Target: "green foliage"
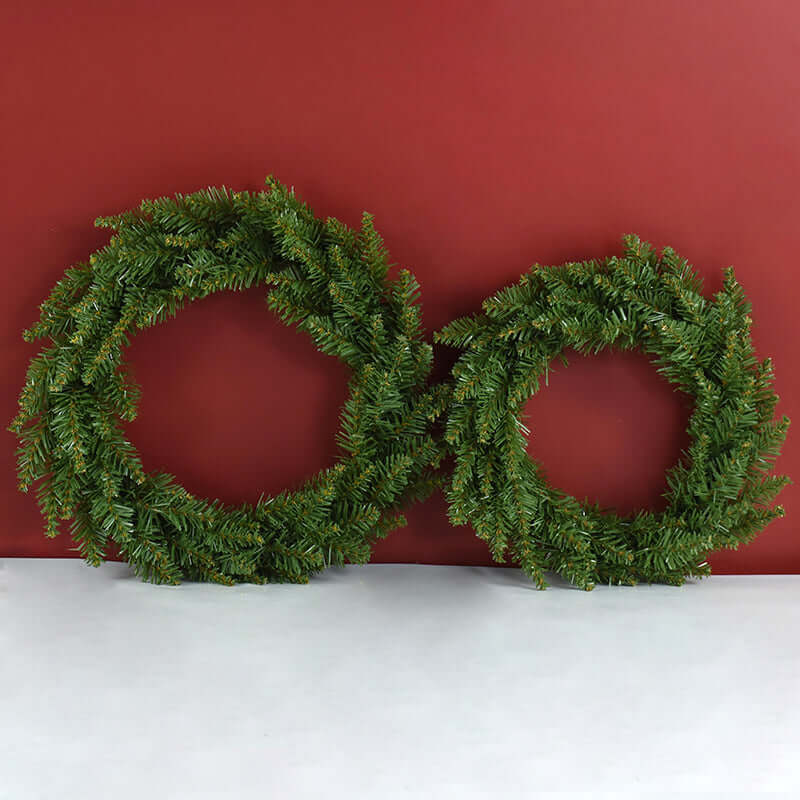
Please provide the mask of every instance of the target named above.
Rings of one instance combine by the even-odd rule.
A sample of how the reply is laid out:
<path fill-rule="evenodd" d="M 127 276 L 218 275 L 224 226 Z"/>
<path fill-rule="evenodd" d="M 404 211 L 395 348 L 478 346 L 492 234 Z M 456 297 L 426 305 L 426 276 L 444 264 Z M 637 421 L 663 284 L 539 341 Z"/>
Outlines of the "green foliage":
<path fill-rule="evenodd" d="M 192 194 L 143 201 L 139 209 L 95 221 L 114 232 L 110 242 L 83 264 L 68 269 L 41 307 L 40 320 L 23 334 L 28 341 L 44 338 L 51 342 L 31 362 L 11 429 L 19 435 L 18 468 L 20 487 L 25 492 L 35 483 L 48 537 L 58 534 L 59 519 L 71 519 L 71 535 L 80 553 L 90 564 L 101 564 L 110 539 L 143 579 L 174 584 L 183 579 L 223 582 L 304 581 L 327 566 L 368 560 L 371 543 L 404 522 L 397 507 L 432 491 L 441 452 L 430 426 L 446 409 L 447 389 L 425 387 L 432 363 L 432 348 L 422 340 L 416 281 L 406 272 L 387 282 L 388 254 L 367 213 L 358 232 L 333 219 L 321 221 L 283 185 L 268 177 L 268 192 L 251 193 L 212 188 Z M 134 419 L 140 390 L 128 377 L 123 353 L 134 333 L 177 314 L 187 303 L 221 290 L 237 290 L 255 285 L 269 286 L 268 305 L 286 321 L 307 332 L 322 351 L 343 360 L 351 369 L 350 395 L 342 411 L 339 441 L 343 455 L 337 465 L 317 475 L 300 489 L 236 508 L 193 497 L 169 475 L 146 473 L 132 444 L 126 440 L 119 421 Z"/>
<path fill-rule="evenodd" d="M 748 542 L 771 520 L 783 515 L 783 508 L 769 505 L 790 479 L 768 474 L 786 436 L 789 419 L 772 420 L 777 397 L 772 391 L 772 362 L 755 360 L 750 332 L 750 307 L 731 269 L 726 272 L 723 288 L 710 303 L 701 295 L 702 283 L 690 266 L 668 247 L 658 256 L 650 245 L 631 235 L 624 239 L 624 256 L 548 268 L 534 266 L 517 284 L 484 301 L 482 314 L 454 321 L 434 336 L 435 340 L 463 350 L 453 372 L 453 395 L 446 426 L 446 441 L 456 460 L 448 492 L 450 519 L 456 524 L 471 523 L 499 561 L 509 552 L 540 587 L 545 587 L 544 570 L 554 570 L 579 587 L 590 589 L 598 582 L 633 584 L 642 581 L 682 584 L 687 576 L 708 575 L 707 552 Z M 524 403 L 547 379 L 548 364 L 568 347 L 592 354 L 606 348 L 641 348 L 670 382 L 696 399 L 688 430 L 692 442 L 686 457 L 668 473 L 667 509 L 662 515 L 644 512 L 628 517 L 603 512 L 549 486 L 539 467 L 528 458 L 521 415 Z"/>

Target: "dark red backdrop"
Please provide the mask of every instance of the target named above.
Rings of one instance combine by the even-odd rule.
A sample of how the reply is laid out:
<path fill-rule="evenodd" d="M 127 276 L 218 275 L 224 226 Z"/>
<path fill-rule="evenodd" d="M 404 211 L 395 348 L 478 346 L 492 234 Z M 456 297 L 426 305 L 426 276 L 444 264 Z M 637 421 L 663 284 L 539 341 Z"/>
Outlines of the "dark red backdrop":
<path fill-rule="evenodd" d="M 423 287 L 424 319 L 429 331 L 478 308 L 482 298 L 518 277 L 529 265 L 616 254 L 621 233 L 632 232 L 685 254 L 716 291 L 723 266 L 733 263 L 754 305 L 756 347 L 775 358 L 782 412 L 799 419 L 796 315 L 800 294 L 796 263 L 800 242 L 800 6 L 793 2 L 631 0 L 627 2 L 236 2 L 34 2 L 3 10 L 2 130 L 3 164 L 2 231 L 2 420 L 10 420 L 32 347 L 19 339 L 43 298 L 68 264 L 85 258 L 107 239 L 90 224 L 95 217 L 135 206 L 140 199 L 217 184 L 257 190 L 268 172 L 291 184 L 319 213 L 357 224 L 362 208 L 372 211 L 396 263 L 412 268 Z M 140 417 L 129 429 L 149 468 L 169 469 L 194 491 L 236 503 L 297 483 L 334 459 L 338 407 L 346 393 L 346 370 L 268 316 L 259 291 L 211 297 L 135 341 L 129 353 L 144 391 Z M 659 503 L 664 469 L 680 455 L 688 405 L 636 354 L 577 359 L 528 405 L 536 435 L 530 450 L 546 464 L 552 480 L 570 491 L 627 509 Z M 376 560 L 488 564 L 487 550 L 466 528 L 450 528 L 438 496 L 410 513 L 410 525 L 376 548 Z M 15 492 L 13 435 L 5 433 L 0 450 L 1 555 L 68 555 L 67 535 L 45 541 L 33 497 Z M 789 514 L 747 548 L 712 557 L 718 572 L 797 572 L 800 568 L 798 493 L 790 488 L 782 495 Z M 800 477 L 800 436 L 793 432 L 778 466 Z"/>

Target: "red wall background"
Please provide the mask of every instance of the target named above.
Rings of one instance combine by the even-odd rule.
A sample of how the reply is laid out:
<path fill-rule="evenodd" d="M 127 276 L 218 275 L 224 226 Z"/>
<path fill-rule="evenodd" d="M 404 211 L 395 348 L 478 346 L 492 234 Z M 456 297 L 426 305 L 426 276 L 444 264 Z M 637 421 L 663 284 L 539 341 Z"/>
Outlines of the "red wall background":
<path fill-rule="evenodd" d="M 93 218 L 135 206 L 144 198 L 218 185 L 258 191 L 267 172 L 290 184 L 319 212 L 357 225 L 362 209 L 371 210 L 396 263 L 411 269 L 421 281 L 425 323 L 430 331 L 469 311 L 532 264 L 605 256 L 619 252 L 621 233 L 635 232 L 660 246 L 671 244 L 698 268 L 710 293 L 720 287 L 722 268 L 732 263 L 752 302 L 756 348 L 775 359 L 781 412 L 800 420 L 796 312 L 800 298 L 800 5 L 777 1 L 455 2 L 203 2 L 31 1 L 2 10 L 2 261 L 0 265 L 2 420 L 11 421 L 28 359 L 37 351 L 19 337 L 64 269 L 106 242 L 107 234 L 92 228 Z M 128 428 L 149 469 L 168 469 L 194 492 L 236 503 L 294 485 L 334 459 L 338 409 L 346 394 L 346 369 L 272 318 L 256 290 L 211 297 L 136 339 L 129 353 L 144 394 L 139 419 Z M 530 452 L 544 462 L 553 482 L 574 493 L 626 509 L 658 505 L 665 469 L 680 456 L 689 403 L 664 383 L 641 355 L 611 355 L 573 360 L 529 406 L 534 433 Z M 377 547 L 375 560 L 489 564 L 486 547 L 466 528 L 450 528 L 440 496 L 410 511 L 410 524 Z M 4 432 L 0 449 L 0 556 L 71 555 L 68 536 L 44 540 L 34 498 L 15 491 L 15 437 Z M 788 513 L 749 547 L 712 557 L 717 572 L 800 572 L 798 491 L 790 487 L 781 497 Z M 800 477 L 800 435 L 790 432 L 779 469 Z M 440 373 L 445 373 L 453 354 L 438 351 Z"/>

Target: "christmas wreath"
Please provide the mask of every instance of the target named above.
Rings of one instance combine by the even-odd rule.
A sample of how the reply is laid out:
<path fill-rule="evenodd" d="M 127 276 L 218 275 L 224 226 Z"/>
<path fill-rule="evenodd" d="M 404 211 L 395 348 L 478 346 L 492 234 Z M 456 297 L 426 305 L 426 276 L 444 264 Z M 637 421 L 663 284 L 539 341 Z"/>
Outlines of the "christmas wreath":
<path fill-rule="evenodd" d="M 139 209 L 95 221 L 114 232 L 108 245 L 66 272 L 41 307 L 40 320 L 24 334 L 28 341 L 44 337 L 51 340 L 31 362 L 20 398 L 20 411 L 10 427 L 19 435 L 18 468 L 20 488 L 27 491 L 35 481 L 48 536 L 57 535 L 61 519 L 71 519 L 71 535 L 84 559 L 97 566 L 104 559 L 110 539 L 142 578 L 173 584 L 185 579 L 225 582 L 303 581 L 326 566 L 368 560 L 371 542 L 405 521 L 397 510 L 401 502 L 425 496 L 434 483 L 440 452 L 429 425 L 442 413 L 446 399 L 444 388 L 425 389 L 432 362 L 432 347 L 422 340 L 416 280 L 405 270 L 393 282 L 387 281 L 388 255 L 368 213 L 356 232 L 335 219 L 320 220 L 285 187 L 268 177 L 266 193 L 231 192 L 223 188 L 143 202 Z M 343 455 L 336 465 L 310 479 L 301 489 L 235 508 L 192 496 L 170 475 L 146 472 L 120 424 L 136 417 L 138 389 L 124 363 L 124 349 L 134 332 L 160 322 L 190 302 L 222 290 L 236 290 L 260 284 L 269 286 L 268 305 L 285 320 L 308 333 L 323 352 L 340 358 L 353 371 L 337 440 Z"/>
<path fill-rule="evenodd" d="M 536 265 L 517 283 L 483 302 L 483 313 L 453 321 L 434 337 L 437 341 L 463 349 L 453 371 L 453 394 L 446 425 L 446 441 L 456 461 L 448 493 L 450 519 L 456 524 L 471 524 L 499 562 L 509 552 L 540 588 L 546 585 L 544 570 L 555 571 L 577 586 L 590 590 L 598 582 L 633 584 L 642 581 L 682 584 L 687 576 L 708 575 L 707 552 L 748 542 L 772 519 L 783 515 L 783 508 L 768 505 L 790 480 L 768 474 L 787 432 L 789 419 L 773 420 L 777 396 L 770 390 L 773 377 L 771 360 L 756 361 L 750 334 L 750 307 L 731 269 L 726 271 L 723 286 L 711 303 L 702 296 L 702 283 L 692 268 L 669 247 L 658 255 L 650 245 L 632 236 L 624 238 L 624 256 L 548 268 Z M 565 347 L 589 354 L 609 347 L 642 349 L 670 382 L 696 400 L 688 427 L 691 444 L 683 458 L 667 475 L 666 511 L 621 516 L 581 502 L 549 485 L 540 466 L 527 456 L 522 404 L 546 382 L 550 363 L 557 356 L 566 364 Z"/>

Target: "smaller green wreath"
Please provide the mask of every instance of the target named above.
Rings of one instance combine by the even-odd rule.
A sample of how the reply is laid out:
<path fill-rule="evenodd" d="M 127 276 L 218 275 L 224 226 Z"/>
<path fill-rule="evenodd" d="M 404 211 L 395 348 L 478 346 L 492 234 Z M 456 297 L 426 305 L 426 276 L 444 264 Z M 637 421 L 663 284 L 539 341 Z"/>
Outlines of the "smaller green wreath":
<path fill-rule="evenodd" d="M 182 578 L 223 583 L 280 581 L 303 582 L 324 567 L 368 560 L 371 543 L 405 521 L 398 510 L 403 501 L 424 497 L 435 483 L 441 448 L 430 432 L 431 423 L 443 412 L 446 392 L 441 388 L 425 389 L 432 362 L 432 346 L 423 341 L 415 278 L 403 269 L 395 281 L 387 281 L 388 255 L 368 213 L 356 232 L 334 219 L 320 220 L 290 190 L 268 177 L 268 192 L 231 192 L 224 188 L 142 202 L 141 208 L 95 222 L 115 232 L 107 246 L 67 272 L 41 307 L 40 321 L 24 334 L 27 340 L 49 338 L 49 344 L 31 361 L 20 397 L 20 412 L 10 427 L 19 435 L 18 468 L 20 488 L 26 492 L 35 481 L 48 537 L 57 535 L 61 519 L 72 519 L 71 534 L 80 553 L 93 565 L 102 563 L 110 539 L 140 576 L 154 582 L 178 583 Z M 311 478 L 301 489 L 233 508 L 192 496 L 169 475 L 145 472 L 133 445 L 125 438 L 120 421 L 135 418 L 139 390 L 128 374 L 123 356 L 131 335 L 174 314 L 186 304 L 220 290 L 236 290 L 256 285 L 268 287 L 268 305 L 285 320 L 308 333 L 323 352 L 338 357 L 351 368 L 350 394 L 342 410 L 338 443 L 343 454 L 336 465 Z"/>
<path fill-rule="evenodd" d="M 750 307 L 731 269 L 726 270 L 722 289 L 710 303 L 702 295 L 702 282 L 687 262 L 667 247 L 659 256 L 651 246 L 634 236 L 627 236 L 622 257 L 568 264 L 560 268 L 535 266 L 517 283 L 483 302 L 483 314 L 455 320 L 435 336 L 436 341 L 463 349 L 453 372 L 453 391 L 445 437 L 456 461 L 448 493 L 450 519 L 456 524 L 471 524 L 499 562 L 509 553 L 541 589 L 547 585 L 543 572 L 552 570 L 580 588 L 591 589 L 597 583 L 634 584 L 640 581 L 681 585 L 687 577 L 709 575 L 708 552 L 747 543 L 771 520 L 784 514 L 782 507 L 769 505 L 790 479 L 768 474 L 788 431 L 789 418 L 772 419 L 778 398 L 771 390 L 773 375 L 771 360 L 756 360 L 750 333 Z M 557 356 L 566 364 L 565 347 L 592 354 L 608 347 L 643 350 L 667 379 L 696 400 L 688 428 L 691 444 L 681 461 L 667 473 L 667 509 L 661 514 L 644 511 L 628 517 L 603 512 L 599 506 L 583 503 L 549 485 L 540 466 L 527 457 L 522 409 Z"/>

